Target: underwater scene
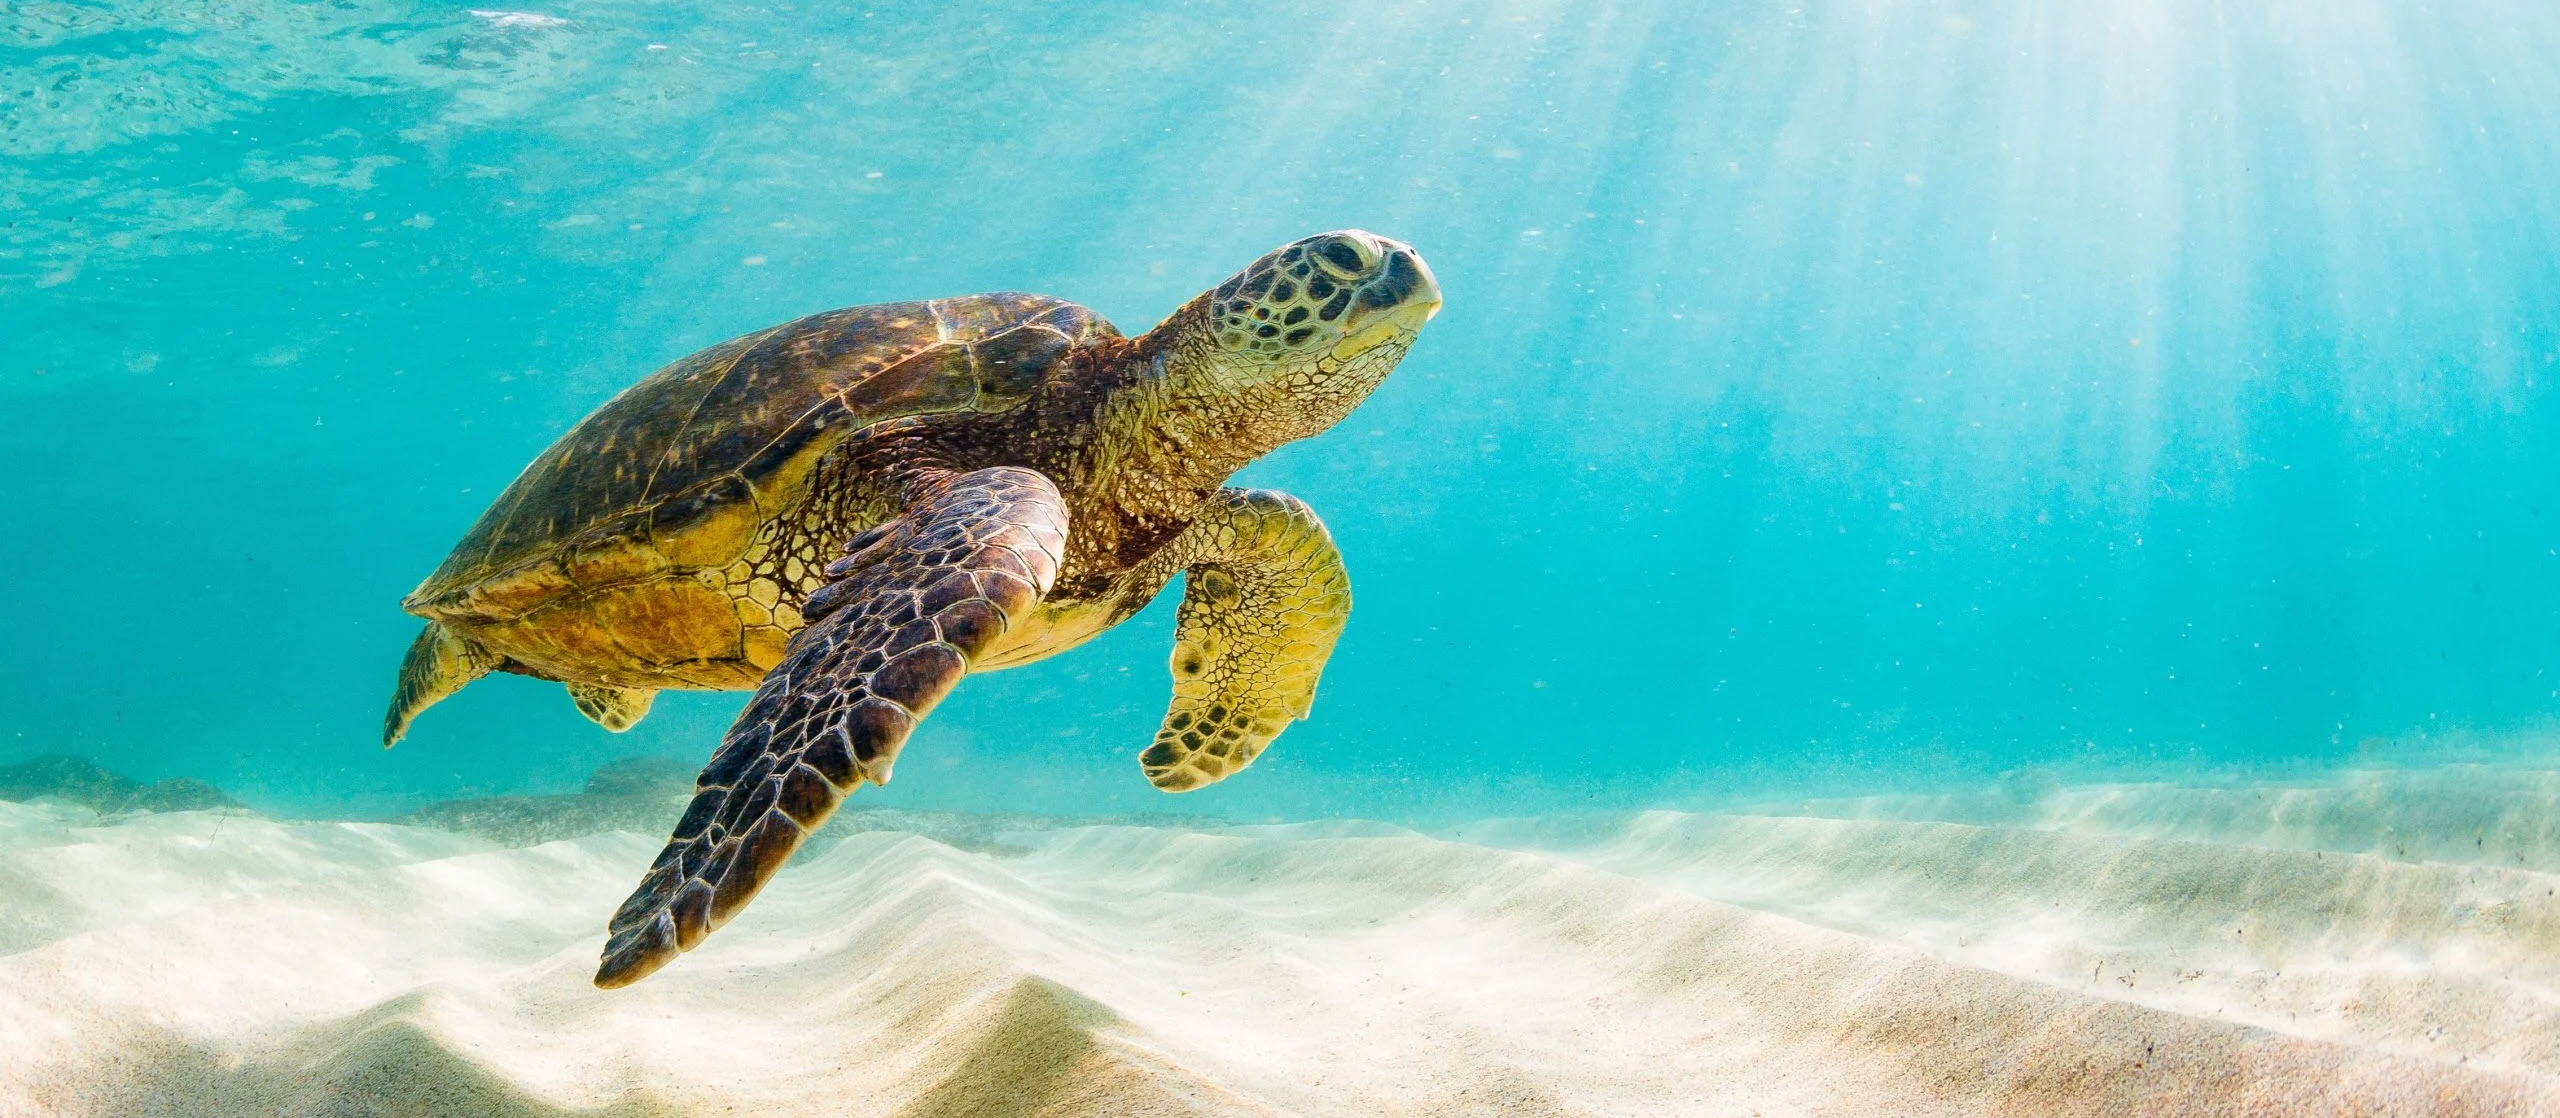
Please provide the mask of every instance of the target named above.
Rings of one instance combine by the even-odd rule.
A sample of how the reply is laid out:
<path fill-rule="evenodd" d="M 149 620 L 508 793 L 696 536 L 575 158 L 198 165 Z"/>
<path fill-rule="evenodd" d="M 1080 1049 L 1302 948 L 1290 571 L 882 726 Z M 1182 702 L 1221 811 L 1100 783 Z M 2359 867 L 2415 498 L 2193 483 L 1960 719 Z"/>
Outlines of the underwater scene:
<path fill-rule="evenodd" d="M 1085 1116 L 2560 1115 L 2560 6 L 2391 0 L 1458 0 L 963 4 L 557 0 L 519 9 L 376 0 L 0 0 L 0 1116 Z"/>

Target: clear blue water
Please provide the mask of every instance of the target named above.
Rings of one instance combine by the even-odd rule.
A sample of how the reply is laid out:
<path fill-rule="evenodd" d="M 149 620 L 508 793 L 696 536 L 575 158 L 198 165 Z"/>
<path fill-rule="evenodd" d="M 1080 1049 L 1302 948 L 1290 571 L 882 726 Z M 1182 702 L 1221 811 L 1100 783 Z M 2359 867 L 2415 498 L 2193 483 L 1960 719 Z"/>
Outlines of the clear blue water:
<path fill-rule="evenodd" d="M 279 811 L 378 810 L 454 794 L 566 789 L 618 754 L 706 755 L 743 696 L 675 694 L 621 738 L 582 721 L 555 685 L 495 677 L 436 709 L 390 754 L 373 737 L 412 620 L 396 605 L 523 463 L 620 386 L 705 344 L 825 307 L 1009 287 L 1068 296 L 1136 331 L 1281 241 L 1350 225 L 1411 241 L 1434 263 L 1450 301 L 1402 369 L 1348 422 L 1246 470 L 1315 504 L 1349 556 L 1359 602 L 1314 711 L 1247 775 L 1177 801 L 1148 789 L 1133 764 L 1163 706 L 1170 601 L 1070 656 L 970 681 L 921 733 L 878 802 L 906 806 L 1362 815 L 1676 802 L 1802 785 L 1921 786 L 2056 762 L 2160 773 L 2344 763 L 2399 749 L 2531 740 L 2560 699 L 2560 7 L 2522 0 L 2439 6 L 2354 0 L 1774 4 L 1639 2 L 898 5 L 552 3 L 514 14 L 419 3 L 0 3 L 0 549 L 0 758 L 79 752 L 141 777 L 199 776 Z"/>

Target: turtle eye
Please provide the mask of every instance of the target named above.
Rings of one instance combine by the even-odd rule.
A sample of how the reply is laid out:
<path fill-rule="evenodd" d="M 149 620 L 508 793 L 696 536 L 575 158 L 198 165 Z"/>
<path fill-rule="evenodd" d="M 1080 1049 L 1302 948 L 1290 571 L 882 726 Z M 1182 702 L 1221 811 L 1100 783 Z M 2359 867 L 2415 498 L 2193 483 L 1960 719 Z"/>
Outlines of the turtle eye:
<path fill-rule="evenodd" d="M 1378 252 L 1359 238 L 1347 236 L 1331 236 L 1314 246 L 1312 254 L 1329 271 L 1345 279 L 1356 279 L 1365 274 L 1377 263 Z"/>

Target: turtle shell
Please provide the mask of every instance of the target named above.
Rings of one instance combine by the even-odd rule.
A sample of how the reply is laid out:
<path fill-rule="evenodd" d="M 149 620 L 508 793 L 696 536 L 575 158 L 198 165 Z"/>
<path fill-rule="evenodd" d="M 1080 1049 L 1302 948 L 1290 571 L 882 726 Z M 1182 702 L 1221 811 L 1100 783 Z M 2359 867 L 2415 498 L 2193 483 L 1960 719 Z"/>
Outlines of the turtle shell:
<path fill-rule="evenodd" d="M 566 592 L 687 570 L 718 568 L 737 560 L 762 524 L 796 504 L 818 459 L 848 435 L 882 421 L 937 413 L 998 412 L 1019 406 L 1067 349 L 1090 338 L 1119 336 L 1107 320 L 1080 306 L 1043 295 L 995 293 L 949 299 L 861 306 L 812 315 L 705 349 L 643 379 L 590 414 L 530 464 L 479 519 L 438 569 L 403 604 L 414 614 L 451 622 L 514 619 Z"/>

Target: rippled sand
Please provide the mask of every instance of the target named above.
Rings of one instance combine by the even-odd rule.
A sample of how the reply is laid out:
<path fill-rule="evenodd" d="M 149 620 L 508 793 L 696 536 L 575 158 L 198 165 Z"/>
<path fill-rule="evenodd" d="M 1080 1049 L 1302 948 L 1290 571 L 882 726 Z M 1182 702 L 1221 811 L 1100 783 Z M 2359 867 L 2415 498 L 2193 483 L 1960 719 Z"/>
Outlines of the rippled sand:
<path fill-rule="evenodd" d="M 634 989 L 602 994 L 588 985 L 604 918 L 657 849 L 656 837 L 616 832 L 522 848 L 420 827 L 181 813 L 106 821 L 72 808 L 0 805 L 0 1114 L 1564 1115 L 2560 1114 L 2560 775 L 2442 769 L 2291 786 L 2048 788 L 1953 797 L 1807 802 L 1756 814 L 1652 814 L 1475 823 L 1437 834 L 1339 823 L 1242 828 L 1070 827 L 1020 819 L 859 831 L 791 866 L 764 898 L 695 953 Z"/>

